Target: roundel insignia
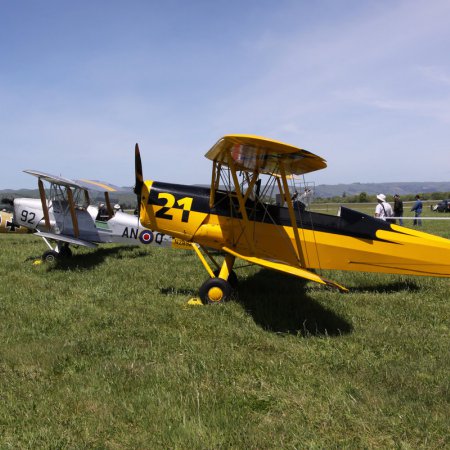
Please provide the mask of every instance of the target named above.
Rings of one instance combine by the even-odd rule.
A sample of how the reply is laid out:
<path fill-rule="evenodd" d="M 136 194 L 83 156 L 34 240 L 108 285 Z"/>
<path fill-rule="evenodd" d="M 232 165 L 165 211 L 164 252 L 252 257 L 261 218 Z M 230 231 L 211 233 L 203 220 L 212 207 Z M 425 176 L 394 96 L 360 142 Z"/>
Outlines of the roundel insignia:
<path fill-rule="evenodd" d="M 139 238 L 139 240 L 144 244 L 149 244 L 153 241 L 154 235 L 153 237 L 153 232 L 149 230 L 144 230 L 140 233 Z"/>

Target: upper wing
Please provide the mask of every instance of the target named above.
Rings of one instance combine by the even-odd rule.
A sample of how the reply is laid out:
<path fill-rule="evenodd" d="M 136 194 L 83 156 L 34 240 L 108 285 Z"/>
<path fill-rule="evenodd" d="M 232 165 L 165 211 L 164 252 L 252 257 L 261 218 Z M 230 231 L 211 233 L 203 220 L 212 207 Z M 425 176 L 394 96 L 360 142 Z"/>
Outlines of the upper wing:
<path fill-rule="evenodd" d="M 276 174 L 280 174 L 280 165 L 283 165 L 286 174 L 299 175 L 325 168 L 327 165 L 324 159 L 306 150 L 302 149 L 280 142 L 262 137 L 249 135 L 227 135 L 220 139 L 205 155 L 209 159 L 220 163 L 227 166 L 230 156 L 234 163 L 236 170 L 251 171 L 257 171 L 261 173 Z"/>
<path fill-rule="evenodd" d="M 74 180 L 69 179 L 58 176 L 52 175 L 44 172 L 33 170 L 24 170 L 24 172 L 32 175 L 47 182 L 63 186 L 88 190 L 102 192 L 131 193 L 133 188 L 125 188 L 119 187 L 107 182 L 95 180 L 80 179 Z"/>
<path fill-rule="evenodd" d="M 55 184 L 73 188 L 79 188 L 83 189 L 85 188 L 76 182 L 76 181 L 57 176 L 38 171 L 32 170 L 24 170 L 24 172 L 35 176 L 39 179 L 41 179 L 50 183 L 54 183 Z"/>
<path fill-rule="evenodd" d="M 89 190 L 103 192 L 129 193 L 132 193 L 132 188 L 119 187 L 108 182 L 93 180 L 81 179 L 77 179 L 76 182 L 84 188 Z"/>

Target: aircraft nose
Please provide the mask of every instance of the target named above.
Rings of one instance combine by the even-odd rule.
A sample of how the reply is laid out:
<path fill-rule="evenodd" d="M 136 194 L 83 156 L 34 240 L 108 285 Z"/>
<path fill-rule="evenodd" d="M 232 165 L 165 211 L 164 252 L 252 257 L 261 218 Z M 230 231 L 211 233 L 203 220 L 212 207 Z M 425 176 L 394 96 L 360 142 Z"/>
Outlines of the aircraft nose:
<path fill-rule="evenodd" d="M 17 215 L 17 213 L 21 208 L 23 199 L 19 198 L 15 198 L 13 201 L 13 207 L 14 215 Z"/>
<path fill-rule="evenodd" d="M 41 218 L 42 207 L 40 199 L 21 198 L 16 198 L 13 202 L 13 213 L 14 221 L 19 224 L 24 225 L 28 228 L 35 228 Z"/>

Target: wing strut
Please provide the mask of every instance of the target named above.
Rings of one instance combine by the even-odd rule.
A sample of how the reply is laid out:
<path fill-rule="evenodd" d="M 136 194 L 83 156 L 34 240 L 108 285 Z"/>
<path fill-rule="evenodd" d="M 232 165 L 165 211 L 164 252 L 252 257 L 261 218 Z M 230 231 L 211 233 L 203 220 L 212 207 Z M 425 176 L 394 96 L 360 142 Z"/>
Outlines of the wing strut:
<path fill-rule="evenodd" d="M 38 184 L 41 202 L 44 215 L 45 225 L 45 226 L 48 232 L 50 229 L 50 222 L 49 215 L 44 186 L 42 181 L 41 178 L 38 178 Z"/>
<path fill-rule="evenodd" d="M 90 200 L 89 193 L 87 189 L 84 190 L 85 201 L 86 205 L 90 205 Z"/>
<path fill-rule="evenodd" d="M 289 193 L 289 188 L 287 183 L 285 167 L 281 161 L 280 168 L 280 173 L 284 191 L 283 195 L 288 207 L 288 210 L 295 240 L 295 249 L 296 255 L 301 267 L 306 267 L 305 260 L 301 245 L 297 223 L 290 194 Z"/>
<path fill-rule="evenodd" d="M 253 189 L 259 177 L 259 173 L 255 171 L 253 174 L 251 179 L 249 179 L 248 174 L 245 172 L 244 174 L 246 178 L 247 182 L 247 188 L 246 192 L 244 196 L 244 203 L 246 202 L 249 197 L 253 196 L 254 198 L 250 198 L 253 200 L 256 200 L 256 194 L 254 197 L 253 194 Z"/>
<path fill-rule="evenodd" d="M 220 179 L 220 172 L 221 164 L 215 161 L 213 161 L 212 178 L 211 183 L 210 196 L 210 200 L 209 205 L 211 209 L 214 207 L 215 199 L 215 193 L 218 188 Z"/>
<path fill-rule="evenodd" d="M 111 206 L 110 197 L 109 199 L 109 194 L 106 190 L 104 194 L 105 196 L 105 202 L 108 213 L 108 216 L 109 220 L 112 216 L 113 218 L 113 210 Z"/>
<path fill-rule="evenodd" d="M 234 184 L 236 192 L 236 196 L 239 204 L 239 208 L 244 224 L 244 228 L 243 230 L 252 253 L 254 253 L 254 243 L 251 235 L 249 234 L 250 230 L 250 225 L 247 213 L 243 196 L 240 187 L 238 178 L 236 172 L 236 168 L 234 162 L 230 153 L 227 153 L 228 163 L 230 169 Z"/>
<path fill-rule="evenodd" d="M 75 210 L 72 191 L 70 187 L 67 186 L 67 192 L 69 204 L 70 212 L 72 220 L 73 227 L 74 233 L 74 235 L 77 239 L 79 236 L 79 230 L 78 221 Z"/>

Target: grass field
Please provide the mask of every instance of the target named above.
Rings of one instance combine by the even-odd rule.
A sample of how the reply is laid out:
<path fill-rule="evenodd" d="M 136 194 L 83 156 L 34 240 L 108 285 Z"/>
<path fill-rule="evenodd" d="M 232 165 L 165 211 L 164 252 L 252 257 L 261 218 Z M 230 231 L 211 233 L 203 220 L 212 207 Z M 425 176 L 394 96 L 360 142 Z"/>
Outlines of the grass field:
<path fill-rule="evenodd" d="M 170 448 L 191 449 L 234 448 L 282 449 L 305 448 L 363 448 L 434 449 L 449 448 L 450 325 L 449 280 L 356 273 L 330 272 L 325 275 L 352 289 L 346 296 L 317 285 L 252 267 L 239 269 L 240 287 L 237 299 L 221 306 L 186 306 L 207 276 L 192 252 L 105 245 L 96 251 L 76 249 L 70 262 L 53 265 L 32 265 L 45 248 L 41 241 L 30 235 L 20 236 L 0 235 L 0 448 L 108 448 Z M 450 221 L 426 221 L 422 229 L 450 238 Z"/>

